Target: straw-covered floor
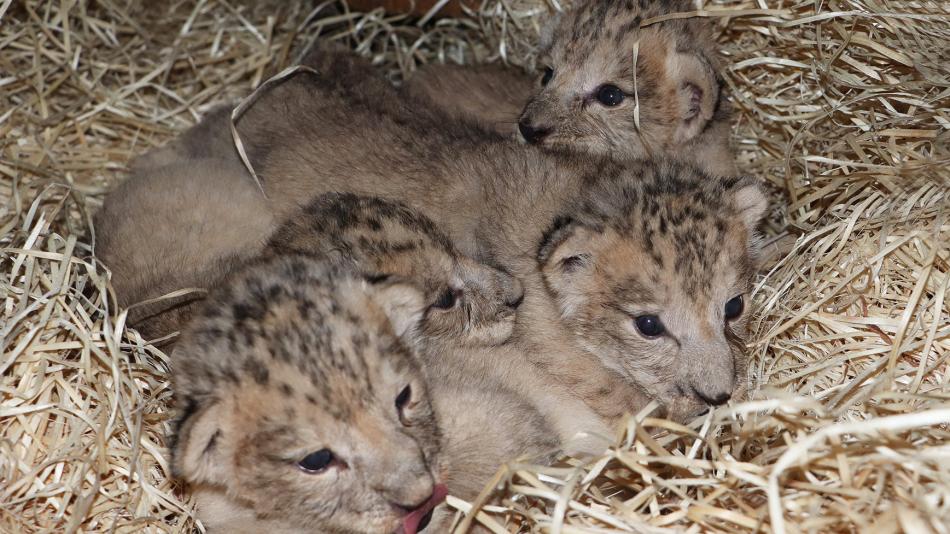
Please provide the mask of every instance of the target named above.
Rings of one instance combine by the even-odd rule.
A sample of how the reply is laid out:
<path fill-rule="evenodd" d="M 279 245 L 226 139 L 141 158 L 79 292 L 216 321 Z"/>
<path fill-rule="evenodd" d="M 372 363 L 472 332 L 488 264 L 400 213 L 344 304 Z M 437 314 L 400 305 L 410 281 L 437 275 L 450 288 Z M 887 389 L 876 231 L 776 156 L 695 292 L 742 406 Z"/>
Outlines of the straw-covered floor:
<path fill-rule="evenodd" d="M 716 18 L 729 67 L 725 74 L 737 111 L 735 137 L 743 170 L 774 185 L 775 208 L 766 232 L 796 236 L 796 250 L 767 267 L 756 290 L 757 315 L 752 346 L 758 388 L 752 401 L 719 410 L 691 429 L 643 416 L 631 421 L 621 445 L 599 460 L 567 460 L 555 469 L 513 464 L 498 473 L 500 505 L 483 507 L 477 518 L 496 532 L 612 532 L 706 531 L 950 533 L 950 209 L 950 3 L 940 0 L 714 0 L 694 15 Z M 215 103 L 236 98 L 294 61 L 293 55 L 314 38 L 344 38 L 398 76 L 425 61 L 500 60 L 529 65 L 540 16 L 555 0 L 487 0 L 480 12 L 456 19 L 431 19 L 425 26 L 393 15 L 331 14 L 315 2 L 183 0 L 168 3 L 139 0 L 0 0 L 0 396 L 0 532 L 189 532 L 196 525 L 187 496 L 170 481 L 165 436 L 171 415 L 166 356 L 127 327 L 108 290 L 108 273 L 93 259 L 89 219 L 130 157 L 171 138 Z"/>

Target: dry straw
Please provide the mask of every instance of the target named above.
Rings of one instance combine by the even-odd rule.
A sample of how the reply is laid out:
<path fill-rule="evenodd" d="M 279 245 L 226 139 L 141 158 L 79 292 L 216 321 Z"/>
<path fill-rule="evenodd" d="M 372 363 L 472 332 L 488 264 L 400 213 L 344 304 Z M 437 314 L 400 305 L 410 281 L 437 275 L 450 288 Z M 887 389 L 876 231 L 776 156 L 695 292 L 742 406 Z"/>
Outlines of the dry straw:
<path fill-rule="evenodd" d="M 617 446 L 602 458 L 567 459 L 552 468 L 511 463 L 477 503 L 449 502 L 494 532 L 602 533 L 607 532 L 950 532 L 950 299 L 946 298 L 950 274 L 950 5 L 940 0 L 901 1 L 871 0 L 832 1 L 720 0 L 698 3 L 695 15 L 716 20 L 728 65 L 725 77 L 737 109 L 736 141 L 742 168 L 774 185 L 775 208 L 766 233 L 794 237 L 794 251 L 767 266 L 756 289 L 757 315 L 752 342 L 754 377 L 760 385 L 749 402 L 723 408 L 687 427 L 652 418 L 648 410 L 631 420 Z M 490 0 L 460 19 L 434 19 L 427 25 L 380 11 L 360 14 L 302 2 L 201 0 L 174 2 L 0 0 L 0 314 L 0 532 L 189 532 L 196 526 L 187 496 L 169 480 L 166 440 L 170 402 L 166 356 L 128 329 L 108 290 L 107 272 L 93 259 L 89 218 L 130 157 L 167 140 L 216 102 L 235 100 L 295 60 L 296 54 L 316 39 L 343 39 L 398 77 L 427 61 L 503 60 L 529 67 L 543 12 L 566 5 L 552 0 Z"/>

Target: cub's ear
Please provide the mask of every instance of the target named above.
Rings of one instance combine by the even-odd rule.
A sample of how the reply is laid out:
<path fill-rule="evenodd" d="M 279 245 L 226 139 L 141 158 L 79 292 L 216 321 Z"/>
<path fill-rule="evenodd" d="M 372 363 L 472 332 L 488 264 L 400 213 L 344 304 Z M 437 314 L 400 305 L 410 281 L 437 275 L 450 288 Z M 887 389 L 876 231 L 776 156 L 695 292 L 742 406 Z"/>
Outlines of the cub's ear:
<path fill-rule="evenodd" d="M 173 471 L 176 477 L 191 483 L 221 484 L 225 482 L 226 464 L 222 450 L 222 439 L 228 419 L 222 402 L 214 401 L 205 405 L 199 405 L 199 401 L 190 397 L 185 403 L 182 413 L 177 421 L 172 450 L 173 460 Z"/>
<path fill-rule="evenodd" d="M 734 207 L 749 230 L 753 233 L 765 215 L 768 208 L 768 198 L 763 188 L 755 178 L 749 177 L 742 177 L 735 186 L 731 188 L 732 202 Z"/>
<path fill-rule="evenodd" d="M 552 229 L 547 232 L 539 249 L 537 259 L 543 270 L 547 270 L 556 268 L 565 272 L 573 272 L 588 265 L 591 259 L 590 241 L 584 237 L 593 237 L 594 233 L 586 227 L 567 218 L 556 221 Z"/>
<path fill-rule="evenodd" d="M 714 68 L 708 58 L 696 53 L 683 53 L 671 50 L 667 58 L 666 65 L 667 74 L 673 83 L 675 95 L 671 95 L 675 100 L 679 114 L 674 136 L 675 142 L 682 143 L 692 139 L 702 132 L 715 114 L 719 104 L 721 87 Z"/>
<path fill-rule="evenodd" d="M 389 320 L 395 334 L 399 337 L 403 337 L 413 332 L 420 322 L 427 307 L 424 295 L 419 289 L 411 285 L 398 281 L 391 276 L 367 276 L 367 281 L 370 285 L 372 298 L 381 308 Z"/>
<path fill-rule="evenodd" d="M 545 52 L 549 50 L 553 44 L 556 32 L 564 16 L 564 11 L 553 11 L 546 17 L 542 21 L 539 37 L 538 46 L 538 52 Z"/>
<path fill-rule="evenodd" d="M 559 305 L 562 316 L 567 317 L 571 315 L 586 302 L 590 293 L 587 289 L 587 282 L 591 277 L 595 260 L 596 244 L 602 236 L 600 232 L 573 222 L 563 222 L 548 233 L 539 251 L 538 262 L 548 289 L 553 293 Z"/>

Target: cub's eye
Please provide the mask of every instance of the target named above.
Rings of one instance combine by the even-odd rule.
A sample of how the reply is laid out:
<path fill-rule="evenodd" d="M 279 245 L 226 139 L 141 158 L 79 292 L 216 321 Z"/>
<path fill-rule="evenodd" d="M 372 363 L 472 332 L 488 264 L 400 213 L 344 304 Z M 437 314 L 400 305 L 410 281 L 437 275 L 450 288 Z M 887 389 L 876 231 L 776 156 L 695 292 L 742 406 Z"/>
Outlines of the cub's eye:
<path fill-rule="evenodd" d="M 329 449 L 322 449 L 307 455 L 296 464 L 305 472 L 309 474 L 319 473 L 325 470 L 334 460 L 334 455 Z"/>
<path fill-rule="evenodd" d="M 724 309 L 726 320 L 732 320 L 737 318 L 744 312 L 744 300 L 741 294 L 733 298 L 726 303 Z"/>
<path fill-rule="evenodd" d="M 445 310 L 453 308 L 456 304 L 460 295 L 460 291 L 452 288 L 448 288 L 441 294 L 432 306 L 435 308 Z"/>
<path fill-rule="evenodd" d="M 398 411 L 402 411 L 408 404 L 412 397 L 412 392 L 411 385 L 407 385 L 398 395 L 395 400 L 395 405 Z"/>
<path fill-rule="evenodd" d="M 549 67 L 545 67 L 541 80 L 542 86 L 546 86 L 553 79 L 554 73 L 553 68 Z"/>
<path fill-rule="evenodd" d="M 664 333 L 665 329 L 658 316 L 654 315 L 644 315 L 635 318 L 635 323 L 640 333 L 647 337 L 651 338 L 656 337 Z"/>
<path fill-rule="evenodd" d="M 602 104 L 608 107 L 614 107 L 622 103 L 625 98 L 624 92 L 616 86 L 607 84 L 600 87 L 597 92 L 597 100 Z"/>

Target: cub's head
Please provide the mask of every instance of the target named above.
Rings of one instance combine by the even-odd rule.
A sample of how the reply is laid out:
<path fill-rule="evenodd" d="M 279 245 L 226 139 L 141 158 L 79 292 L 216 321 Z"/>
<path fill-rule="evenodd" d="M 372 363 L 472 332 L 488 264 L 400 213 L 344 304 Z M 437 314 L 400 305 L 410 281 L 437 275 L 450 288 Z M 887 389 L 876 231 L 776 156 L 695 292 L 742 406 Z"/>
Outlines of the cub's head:
<path fill-rule="evenodd" d="M 605 177 L 549 230 L 539 251 L 539 260 L 546 285 L 558 304 L 564 325 L 608 367 L 617 371 L 658 399 L 667 403 L 672 413 L 683 418 L 724 402 L 744 392 L 747 367 L 744 341 L 747 331 L 749 296 L 756 265 L 756 227 L 767 206 L 767 199 L 753 179 L 713 179 L 689 167 L 666 163 L 648 163 L 622 171 L 626 176 Z"/>
<path fill-rule="evenodd" d="M 720 82 L 717 76 L 716 47 L 705 24 L 697 19 L 669 20 L 640 28 L 644 20 L 667 13 L 690 10 L 690 2 L 683 0 L 581 0 L 572 11 L 552 21 L 542 40 L 538 61 L 543 70 L 536 93 L 527 104 L 520 118 L 519 129 L 528 143 L 580 150 L 622 158 L 642 158 L 667 152 L 696 137 L 714 120 L 726 120 L 724 107 L 720 112 Z"/>
<path fill-rule="evenodd" d="M 188 328 L 174 352 L 174 388 L 181 411 L 173 447 L 175 472 L 199 494 L 218 495 L 218 503 L 198 512 L 205 523 L 221 531 L 254 531 L 245 520 L 296 531 L 384 534 L 415 532 L 421 514 L 442 492 L 437 456 L 440 436 L 421 371 L 409 346 L 424 306 L 421 294 L 409 285 L 368 282 L 360 276 L 301 257 L 289 257 L 252 266 L 216 292 Z"/>
<path fill-rule="evenodd" d="M 355 265 L 362 271 L 405 280 L 422 289 L 427 305 L 418 330 L 426 338 L 475 345 L 494 345 L 506 342 L 512 333 L 517 309 L 523 298 L 522 284 L 508 273 L 477 262 L 459 253 L 449 239 L 425 216 L 397 202 L 348 194 L 327 194 L 314 200 L 273 235 L 269 248 L 273 253 L 292 253 L 327 256 Z"/>

